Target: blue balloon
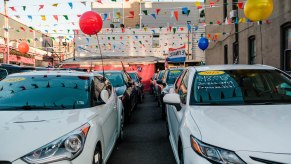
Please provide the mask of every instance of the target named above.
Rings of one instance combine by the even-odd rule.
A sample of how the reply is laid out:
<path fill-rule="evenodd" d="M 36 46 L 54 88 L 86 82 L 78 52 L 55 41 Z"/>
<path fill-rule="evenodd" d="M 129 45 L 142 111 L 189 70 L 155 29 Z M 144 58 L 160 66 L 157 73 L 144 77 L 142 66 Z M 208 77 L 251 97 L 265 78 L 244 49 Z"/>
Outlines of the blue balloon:
<path fill-rule="evenodd" d="M 198 43 L 198 47 L 202 50 L 203 50 L 203 51 L 207 49 L 209 45 L 209 43 L 208 39 L 207 39 L 204 37 L 200 38 L 200 39 Z"/>

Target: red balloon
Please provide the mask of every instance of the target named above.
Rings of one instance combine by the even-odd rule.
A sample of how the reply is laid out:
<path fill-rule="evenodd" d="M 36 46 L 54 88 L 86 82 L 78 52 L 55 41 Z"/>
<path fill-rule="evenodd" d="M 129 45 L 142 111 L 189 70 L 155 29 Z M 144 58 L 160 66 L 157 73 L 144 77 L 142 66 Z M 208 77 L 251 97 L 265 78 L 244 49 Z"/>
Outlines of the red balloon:
<path fill-rule="evenodd" d="M 82 32 L 88 35 L 94 35 L 98 33 L 102 29 L 103 23 L 101 16 L 97 13 L 92 11 L 88 11 L 88 12 L 83 13 L 80 18 L 79 23 L 80 28 Z"/>
<path fill-rule="evenodd" d="M 26 42 L 22 42 L 18 45 L 18 49 L 21 53 L 26 54 L 28 51 L 29 53 L 29 46 Z"/>

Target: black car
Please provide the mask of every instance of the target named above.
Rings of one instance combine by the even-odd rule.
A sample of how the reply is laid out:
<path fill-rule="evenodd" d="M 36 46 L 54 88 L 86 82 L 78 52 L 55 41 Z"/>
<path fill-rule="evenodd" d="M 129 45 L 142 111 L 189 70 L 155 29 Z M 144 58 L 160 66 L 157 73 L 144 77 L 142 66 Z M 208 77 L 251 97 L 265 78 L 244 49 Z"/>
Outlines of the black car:
<path fill-rule="evenodd" d="M 144 97 L 144 87 L 141 81 L 142 80 L 141 76 L 140 78 L 137 72 L 128 72 L 128 73 L 135 83 L 136 88 L 137 86 L 138 94 L 138 100 L 141 104 L 142 102 L 142 101 Z"/>
<path fill-rule="evenodd" d="M 137 104 L 137 90 L 133 81 L 128 73 L 124 71 L 106 71 L 104 72 L 105 76 L 112 84 L 116 91 L 117 96 L 120 98 L 123 104 L 124 109 L 125 121 L 127 123 L 129 123 L 131 116 L 132 112 L 136 106 Z M 104 73 L 102 71 L 97 71 L 93 73 L 97 73 L 101 75 Z"/>
<path fill-rule="evenodd" d="M 163 77 L 161 80 L 157 80 L 158 85 L 159 83 L 160 93 L 158 99 L 159 104 L 161 104 L 162 113 L 162 117 L 164 118 L 166 117 L 166 113 L 165 104 L 163 102 L 163 98 L 169 91 L 173 86 L 177 78 L 180 76 L 184 69 L 182 68 L 173 68 L 165 70 Z"/>

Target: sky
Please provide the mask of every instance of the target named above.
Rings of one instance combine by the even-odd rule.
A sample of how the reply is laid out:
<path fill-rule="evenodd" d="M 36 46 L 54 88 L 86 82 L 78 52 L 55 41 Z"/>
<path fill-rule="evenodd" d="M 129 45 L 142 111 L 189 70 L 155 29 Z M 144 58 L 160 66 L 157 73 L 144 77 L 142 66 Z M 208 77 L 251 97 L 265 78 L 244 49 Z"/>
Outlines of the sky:
<path fill-rule="evenodd" d="M 57 35 L 68 35 L 68 29 L 70 30 L 69 33 L 72 34 L 72 29 L 79 29 L 78 24 L 79 17 L 76 15 L 80 15 L 85 12 L 90 10 L 91 5 L 89 4 L 94 0 L 61 0 L 63 1 L 57 0 L 9 0 L 7 3 L 7 12 L 9 16 L 17 20 L 26 25 L 31 26 L 38 30 L 44 32 L 48 29 L 48 33 L 53 33 L 57 32 L 56 36 Z M 161 2 L 189 2 L 202 1 L 204 0 L 159 0 Z M 3 1 L 0 0 L 0 12 L 4 14 L 4 6 Z M 121 3 L 123 0 L 115 0 L 118 2 L 111 2 L 111 0 L 102 0 L 102 2 L 117 3 Z M 41 15 L 46 15 L 46 21 L 41 20 Z M 52 16 L 54 15 L 58 15 L 58 21 Z M 68 4 L 70 1 L 72 4 L 72 9 Z M 39 9 L 40 5 L 44 5 L 43 9 Z M 16 11 L 10 10 L 12 9 L 8 7 L 14 7 Z M 63 15 L 69 16 L 67 21 Z M 158 0 L 146 0 L 149 1 L 157 2 Z M 52 5 L 58 3 L 57 8 Z M 17 15 L 21 18 L 16 18 L 15 15 Z M 86 1 L 86 5 L 80 2 L 85 2 Z M 25 6 L 25 11 L 23 7 L 23 6 Z M 27 16 L 31 16 L 30 18 Z"/>

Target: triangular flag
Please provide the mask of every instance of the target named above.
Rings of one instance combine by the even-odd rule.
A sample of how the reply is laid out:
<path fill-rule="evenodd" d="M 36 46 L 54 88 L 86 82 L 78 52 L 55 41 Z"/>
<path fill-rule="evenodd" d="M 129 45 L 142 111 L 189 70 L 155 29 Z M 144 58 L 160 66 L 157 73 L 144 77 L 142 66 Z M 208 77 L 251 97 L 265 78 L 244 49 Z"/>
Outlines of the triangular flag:
<path fill-rule="evenodd" d="M 214 7 L 214 2 L 211 2 L 209 3 L 210 7 Z"/>
<path fill-rule="evenodd" d="M 26 6 L 22 6 L 23 10 L 25 11 L 26 10 Z"/>
<path fill-rule="evenodd" d="M 104 13 L 103 17 L 103 21 L 105 21 L 107 19 L 108 15 L 107 13 Z"/>
<path fill-rule="evenodd" d="M 198 0 L 196 3 L 195 1 L 195 6 L 197 7 L 201 6 L 201 4 Z"/>
<path fill-rule="evenodd" d="M 147 10 L 143 10 L 143 13 L 146 15 L 148 15 L 148 11 Z"/>
<path fill-rule="evenodd" d="M 177 29 L 175 26 L 173 29 L 173 33 L 175 34 Z"/>
<path fill-rule="evenodd" d="M 156 19 L 156 14 L 153 13 L 151 14 L 154 19 Z"/>
<path fill-rule="evenodd" d="M 187 16 L 189 16 L 189 15 L 191 11 L 192 10 L 188 10 L 187 12 Z"/>
<path fill-rule="evenodd" d="M 68 15 L 63 15 L 66 20 L 70 19 L 68 17 Z"/>
<path fill-rule="evenodd" d="M 183 7 L 182 10 L 182 14 L 188 14 L 188 7 Z"/>
<path fill-rule="evenodd" d="M 22 31 L 26 31 L 24 27 L 20 27 L 20 28 Z"/>
<path fill-rule="evenodd" d="M 243 2 L 238 2 L 237 5 L 239 9 L 243 9 L 244 5 Z"/>
<path fill-rule="evenodd" d="M 41 19 L 44 21 L 46 21 L 46 16 L 45 15 L 41 15 Z"/>
<path fill-rule="evenodd" d="M 102 4 L 102 0 L 97 0 L 95 1 Z"/>
<path fill-rule="evenodd" d="M 9 7 L 12 11 L 16 11 L 15 7 Z"/>
<path fill-rule="evenodd" d="M 57 31 L 55 30 L 52 31 L 55 33 L 57 33 Z"/>
<path fill-rule="evenodd" d="M 123 34 L 125 31 L 125 29 L 123 28 L 121 28 Z"/>
<path fill-rule="evenodd" d="M 39 11 L 44 8 L 44 5 L 39 5 Z"/>
<path fill-rule="evenodd" d="M 28 19 L 32 20 L 32 16 L 30 15 L 28 15 Z"/>
<path fill-rule="evenodd" d="M 89 38 L 86 38 L 87 42 L 89 43 L 90 42 Z"/>
<path fill-rule="evenodd" d="M 54 19 L 58 22 L 58 15 L 53 15 Z"/>
<path fill-rule="evenodd" d="M 56 3 L 51 6 L 57 7 L 58 5 L 58 3 Z"/>
<path fill-rule="evenodd" d="M 176 9 L 174 12 L 175 19 L 176 17 L 176 21 L 178 21 L 179 15 L 178 11 Z"/>
<path fill-rule="evenodd" d="M 69 5 L 72 10 L 73 8 L 73 4 L 74 3 L 70 2 L 67 4 Z"/>
<path fill-rule="evenodd" d="M 86 1 L 82 1 L 84 2 L 80 2 L 85 6 L 86 6 Z"/>
<path fill-rule="evenodd" d="M 15 15 L 16 18 L 20 19 L 20 16 L 19 15 Z"/>
<path fill-rule="evenodd" d="M 161 10 L 162 9 L 158 8 L 156 10 L 157 16 Z"/>
<path fill-rule="evenodd" d="M 129 11 L 130 14 L 131 15 L 126 18 L 134 18 L 134 11 Z"/>
<path fill-rule="evenodd" d="M 120 20 L 121 18 L 122 17 L 120 12 L 116 12 L 116 15 Z"/>

